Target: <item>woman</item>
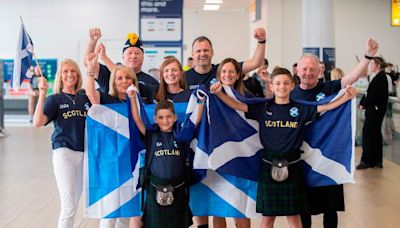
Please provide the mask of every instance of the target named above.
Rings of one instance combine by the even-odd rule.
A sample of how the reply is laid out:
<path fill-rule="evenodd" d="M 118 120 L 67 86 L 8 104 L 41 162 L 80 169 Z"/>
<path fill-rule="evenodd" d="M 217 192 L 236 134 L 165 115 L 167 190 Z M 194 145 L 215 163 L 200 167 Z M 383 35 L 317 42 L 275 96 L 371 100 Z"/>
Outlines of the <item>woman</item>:
<path fill-rule="evenodd" d="M 344 73 L 342 69 L 338 68 L 333 68 L 330 74 L 330 77 L 332 81 L 334 80 L 338 80 L 344 77 Z"/>
<path fill-rule="evenodd" d="M 82 84 L 82 77 L 77 63 L 67 58 L 60 63 L 56 77 L 54 87 L 54 95 L 50 96 L 46 99 L 48 84 L 45 78 L 41 77 L 39 84 L 39 98 L 34 115 L 33 124 L 36 127 L 44 126 L 53 121 L 55 130 L 52 135 L 53 164 L 55 176 L 60 196 L 61 204 L 61 209 L 58 223 L 58 227 L 73 227 L 74 218 L 82 191 L 83 175 L 83 160 L 85 119 L 90 103 L 86 95 L 80 91 Z"/>
<path fill-rule="evenodd" d="M 92 104 L 99 104 L 122 103 L 126 103 L 126 94 L 127 88 L 133 84 L 138 87 L 136 75 L 131 68 L 123 65 L 116 65 L 113 69 L 111 73 L 109 84 L 109 93 L 102 92 L 95 89 L 95 85 L 94 70 L 98 62 L 98 57 L 96 53 L 91 53 L 86 56 L 87 75 L 88 75 L 86 83 L 86 93 L 89 99 Z M 129 218 L 117 218 L 115 219 L 102 219 L 100 222 L 100 228 L 113 227 L 129 227 Z M 141 227 L 140 215 L 136 217 L 132 218 L 132 227 Z"/>
<path fill-rule="evenodd" d="M 243 83 L 243 79 L 241 69 L 239 63 L 235 59 L 231 58 L 225 58 L 219 65 L 217 72 L 217 80 L 221 82 L 222 85 L 230 86 L 232 88 L 238 91 L 242 95 L 248 97 L 254 97 L 254 95 L 246 89 Z M 234 218 L 235 223 L 237 228 L 250 228 L 250 219 L 246 218 Z M 213 223 L 214 227 L 226 227 L 226 223 L 225 218 L 221 217 L 217 217 L 213 216 Z"/>
<path fill-rule="evenodd" d="M 191 91 L 186 89 L 184 78 L 184 73 L 181 64 L 178 59 L 174 58 L 168 58 L 161 64 L 160 71 L 160 85 L 158 90 L 155 96 L 157 102 L 166 100 L 170 100 L 175 103 L 180 102 L 188 102 L 191 95 Z"/>
<path fill-rule="evenodd" d="M 374 57 L 373 58 L 369 65 L 373 79 L 371 80 L 367 90 L 367 95 L 360 103 L 360 108 L 365 109 L 365 120 L 363 128 L 363 133 L 362 142 L 363 152 L 360 164 L 355 168 L 360 169 L 364 169 L 376 167 L 379 168 L 383 168 L 382 161 L 383 154 L 381 129 L 383 120 L 387 109 L 388 99 L 388 81 L 385 72 L 386 63 L 381 57 Z"/>

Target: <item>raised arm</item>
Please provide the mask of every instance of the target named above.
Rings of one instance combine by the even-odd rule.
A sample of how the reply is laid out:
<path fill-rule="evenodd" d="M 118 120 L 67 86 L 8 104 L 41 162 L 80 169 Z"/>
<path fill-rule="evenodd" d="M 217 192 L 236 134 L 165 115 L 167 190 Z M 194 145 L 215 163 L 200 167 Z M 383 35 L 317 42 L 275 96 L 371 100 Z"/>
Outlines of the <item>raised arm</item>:
<path fill-rule="evenodd" d="M 85 51 L 84 57 L 83 60 L 83 64 L 87 69 L 86 60 L 88 55 L 95 52 L 95 49 L 98 41 L 101 37 L 101 30 L 98 28 L 91 28 L 89 31 L 89 39 L 87 47 Z M 96 67 L 92 69 L 94 74 L 94 77 L 97 79 L 99 71 L 99 65 L 98 63 Z"/>
<path fill-rule="evenodd" d="M 264 28 L 258 28 L 254 30 L 254 38 L 258 41 L 257 46 L 252 58 L 244 62 L 242 68 L 242 73 L 244 74 L 256 69 L 262 65 L 265 57 L 265 49 L 266 43 L 265 45 L 266 39 L 266 33 Z"/>
<path fill-rule="evenodd" d="M 87 75 L 86 83 L 85 88 L 86 94 L 92 104 L 99 104 L 100 102 L 100 95 L 99 91 L 96 90 L 95 86 L 94 69 L 97 65 L 98 67 L 98 55 L 95 53 L 91 53 L 86 56 L 86 57 Z"/>
<path fill-rule="evenodd" d="M 34 114 L 33 119 L 33 126 L 35 127 L 39 127 L 43 126 L 47 123 L 49 119 L 48 118 L 44 113 L 44 105 L 48 88 L 48 84 L 46 78 L 42 77 L 41 77 L 38 85 L 39 89 L 39 96 L 38 100 Z"/>
<path fill-rule="evenodd" d="M 111 73 L 115 66 L 115 64 L 109 58 L 106 54 L 106 49 L 103 43 L 99 43 L 101 44 L 97 45 L 95 52 L 99 55 L 102 60 L 109 70 Z"/>
<path fill-rule="evenodd" d="M 133 119 L 134 119 L 135 123 L 142 135 L 145 135 L 146 131 L 146 129 L 142 120 L 139 113 L 137 99 L 137 93 L 138 91 L 136 87 L 132 86 L 130 88 L 129 86 L 127 93 L 130 100 L 131 107 L 131 111 Z"/>
<path fill-rule="evenodd" d="M 223 92 L 222 91 L 222 86 L 219 81 L 210 87 L 210 91 L 211 91 L 221 100 L 228 106 L 231 107 L 231 108 L 239 111 L 248 112 L 248 105 L 237 101 L 227 95 Z"/>
<path fill-rule="evenodd" d="M 365 56 L 361 58 L 361 59 L 357 65 L 347 74 L 341 79 L 341 85 L 343 89 L 347 86 L 345 85 L 350 85 L 354 83 L 356 81 L 362 76 L 366 76 L 367 75 L 363 75 L 364 69 L 367 68 L 371 60 L 376 54 L 378 50 L 379 45 L 376 41 L 370 38 L 367 41 Z"/>
<path fill-rule="evenodd" d="M 328 111 L 334 109 L 338 107 L 349 100 L 351 100 L 356 94 L 356 89 L 353 87 L 347 84 L 345 93 L 339 98 L 332 102 L 322 105 L 318 105 L 317 107 L 317 111 L 318 113 Z"/>
<path fill-rule="evenodd" d="M 198 104 L 199 104 L 198 108 L 198 112 L 197 113 L 195 126 L 197 127 L 200 122 L 201 121 L 204 108 L 205 103 L 206 101 L 206 97 L 203 95 L 201 93 L 199 97 L 198 95 L 199 100 Z"/>

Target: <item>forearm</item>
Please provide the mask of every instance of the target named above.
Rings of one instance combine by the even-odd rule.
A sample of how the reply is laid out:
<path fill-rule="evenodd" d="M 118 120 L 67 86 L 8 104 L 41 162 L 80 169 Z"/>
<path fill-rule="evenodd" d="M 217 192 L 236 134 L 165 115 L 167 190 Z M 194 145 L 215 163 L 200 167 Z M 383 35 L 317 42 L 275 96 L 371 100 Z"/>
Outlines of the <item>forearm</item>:
<path fill-rule="evenodd" d="M 135 123 L 142 135 L 145 135 L 146 130 L 143 122 L 140 116 L 137 104 L 137 97 L 135 96 L 129 96 L 131 107 L 131 111 L 133 119 L 134 119 Z"/>
<path fill-rule="evenodd" d="M 365 58 L 362 58 L 360 62 L 347 74 L 341 79 L 341 87 L 345 89 L 346 85 L 350 85 L 352 84 L 360 78 L 365 70 L 365 68 L 367 68 L 370 62 L 371 61 Z"/>
<path fill-rule="evenodd" d="M 44 105 L 46 97 L 46 92 L 42 92 L 42 90 L 39 95 L 38 101 L 36 107 L 33 118 L 33 126 L 35 127 L 39 127 L 43 126 L 48 122 L 48 118 L 44 113 Z"/>
<path fill-rule="evenodd" d="M 247 104 L 241 103 L 228 96 L 223 92 L 218 92 L 220 93 L 216 94 L 220 100 L 224 102 L 225 104 L 231 108 L 239 111 L 248 112 L 248 108 Z"/>
<path fill-rule="evenodd" d="M 109 59 L 107 55 L 103 55 L 99 57 L 101 58 L 103 62 L 110 71 L 111 72 L 112 72 L 115 66 L 115 65 L 111 59 Z"/>
<path fill-rule="evenodd" d="M 326 104 L 320 105 L 317 106 L 317 112 L 319 113 L 327 111 L 332 110 L 338 107 L 349 100 L 350 99 L 345 96 L 346 95 L 342 95 L 342 96 L 335 100 Z"/>
<path fill-rule="evenodd" d="M 92 104 L 99 104 L 100 102 L 100 96 L 99 92 L 95 89 L 95 80 L 93 76 L 88 76 L 86 82 L 86 84 L 85 88 L 86 94 Z"/>
<path fill-rule="evenodd" d="M 258 41 L 257 46 L 252 58 L 248 60 L 247 60 L 243 63 L 242 72 L 244 74 L 256 69 L 262 65 L 265 57 L 265 47 L 266 47 L 265 43 L 259 43 Z"/>
<path fill-rule="evenodd" d="M 90 39 L 88 43 L 87 48 L 86 48 L 83 60 L 83 63 L 84 67 L 87 67 L 86 63 L 86 59 L 87 55 L 94 52 L 95 51 L 96 43 L 97 45 L 97 40 L 92 40 Z"/>

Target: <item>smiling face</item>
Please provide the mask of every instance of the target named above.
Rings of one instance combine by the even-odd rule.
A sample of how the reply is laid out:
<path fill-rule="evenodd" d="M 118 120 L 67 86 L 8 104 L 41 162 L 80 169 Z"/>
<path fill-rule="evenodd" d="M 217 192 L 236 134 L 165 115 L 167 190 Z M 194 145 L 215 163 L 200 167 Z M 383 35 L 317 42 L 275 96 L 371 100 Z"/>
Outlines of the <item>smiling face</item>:
<path fill-rule="evenodd" d="M 141 69 L 144 59 L 144 54 L 143 52 L 140 48 L 132 46 L 128 48 L 123 52 L 123 64 L 133 69 L 135 73 L 137 73 L 141 71 Z"/>
<path fill-rule="evenodd" d="M 78 81 L 78 73 L 74 65 L 73 65 L 69 63 L 64 63 L 61 70 L 61 80 L 63 87 L 63 89 L 75 89 L 76 85 Z"/>
<path fill-rule="evenodd" d="M 233 87 L 233 86 L 240 76 L 236 69 L 234 64 L 230 62 L 226 62 L 221 68 L 219 77 L 222 84 L 225 85 Z"/>
<path fill-rule="evenodd" d="M 154 118 L 155 123 L 159 126 L 160 130 L 164 132 L 171 132 L 174 124 L 177 119 L 176 115 L 169 109 L 160 109 L 156 111 L 156 114 Z"/>
<path fill-rule="evenodd" d="M 300 87 L 303 89 L 310 89 L 315 87 L 318 83 L 318 77 L 320 70 L 319 63 L 318 59 L 310 56 L 304 56 L 298 63 L 297 71 L 299 78 L 300 76 Z"/>
<path fill-rule="evenodd" d="M 183 77 L 183 73 L 182 69 L 176 61 L 173 62 L 165 66 L 162 73 L 162 78 L 163 76 L 164 82 L 168 85 L 179 85 L 179 83 L 182 77 Z"/>
<path fill-rule="evenodd" d="M 208 41 L 204 40 L 202 41 L 197 41 L 193 44 L 192 51 L 192 57 L 194 60 L 195 61 L 195 65 L 201 67 L 207 67 L 211 66 L 211 62 L 213 55 L 213 50 L 211 45 Z"/>
<path fill-rule="evenodd" d="M 116 91 L 119 95 L 120 94 L 124 95 L 127 89 L 131 84 L 132 86 L 132 78 L 126 73 L 121 70 L 117 70 L 115 73 L 115 82 L 114 80 Z"/>
<path fill-rule="evenodd" d="M 275 98 L 284 99 L 289 99 L 290 93 L 294 88 L 294 83 L 291 77 L 291 76 L 284 74 L 280 74 L 273 76 L 272 80 L 271 87 L 270 87 L 273 92 L 275 96 Z"/>

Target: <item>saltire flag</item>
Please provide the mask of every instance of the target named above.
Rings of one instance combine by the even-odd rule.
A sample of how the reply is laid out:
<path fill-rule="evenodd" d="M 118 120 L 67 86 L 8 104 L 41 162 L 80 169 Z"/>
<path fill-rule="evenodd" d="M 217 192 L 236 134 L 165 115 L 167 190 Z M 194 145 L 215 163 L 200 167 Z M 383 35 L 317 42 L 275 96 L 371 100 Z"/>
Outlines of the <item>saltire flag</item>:
<path fill-rule="evenodd" d="M 21 26 L 17 47 L 16 54 L 14 61 L 13 76 L 10 83 L 12 88 L 17 89 L 19 88 L 24 79 L 32 77 L 32 72 L 29 70 L 32 65 L 33 49 L 33 43 L 23 24 Z"/>
<path fill-rule="evenodd" d="M 86 205 L 85 212 L 85 216 L 91 218 L 113 218 L 137 216 L 141 215 L 141 188 L 137 188 L 139 173 L 139 168 L 144 165 L 144 144 L 140 138 L 140 133 L 133 120 L 131 112 L 129 98 L 127 104 L 121 104 L 94 105 L 89 109 L 86 121 L 86 134 L 85 173 L 85 198 Z M 180 120 L 186 124 L 179 128 L 179 132 L 174 132 L 178 137 L 184 140 L 193 138 L 198 105 L 196 96 L 192 95 L 190 105 L 186 103 L 177 103 L 173 105 Z M 138 106 L 141 117 L 147 129 L 152 128 L 155 105 L 148 105 L 144 106 L 138 94 Z"/>
<path fill-rule="evenodd" d="M 206 127 L 202 121 L 201 127 L 206 128 L 208 132 L 200 132 L 194 147 L 195 152 L 194 169 L 206 170 L 204 179 L 199 183 L 191 187 L 190 204 L 194 215 L 203 216 L 209 215 L 225 217 L 245 217 L 254 218 L 260 216 L 255 212 L 257 181 L 259 174 L 259 151 L 262 147 L 259 141 L 257 124 L 245 118 L 244 113 L 232 110 L 214 96 L 209 96 Z M 322 114 L 320 118 L 309 125 L 302 148 L 306 152 L 301 156 L 304 160 L 307 182 L 308 186 L 324 186 L 354 182 L 354 148 L 355 122 L 355 100 L 346 103 L 334 110 Z M 235 99 L 245 103 L 262 102 L 257 98 L 247 99 L 228 87 L 224 87 L 227 94 Z M 330 96 L 318 103 L 325 103 L 330 101 L 336 96 Z M 208 134 L 214 136 L 208 138 Z M 218 126 L 213 129 L 213 125 Z M 214 155 L 215 152 L 220 154 Z"/>
<path fill-rule="evenodd" d="M 129 116 L 128 109 L 126 104 L 108 104 L 106 105 L 94 105 L 89 109 L 86 121 L 86 148 L 84 164 L 85 182 L 85 198 L 86 205 L 85 212 L 85 216 L 91 218 L 112 218 L 137 216 L 141 214 L 141 189 L 136 189 L 138 181 L 140 162 L 139 155 L 143 150 L 143 145 L 132 148 L 130 141 L 131 136 L 139 133 L 133 129 L 129 130 Z"/>

